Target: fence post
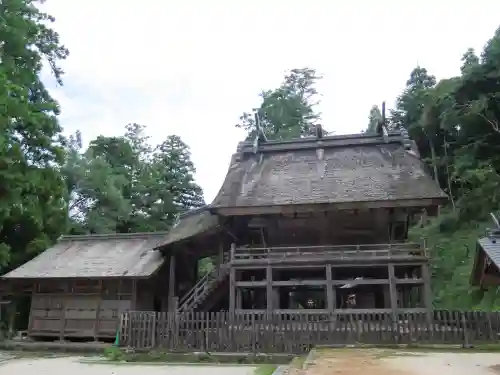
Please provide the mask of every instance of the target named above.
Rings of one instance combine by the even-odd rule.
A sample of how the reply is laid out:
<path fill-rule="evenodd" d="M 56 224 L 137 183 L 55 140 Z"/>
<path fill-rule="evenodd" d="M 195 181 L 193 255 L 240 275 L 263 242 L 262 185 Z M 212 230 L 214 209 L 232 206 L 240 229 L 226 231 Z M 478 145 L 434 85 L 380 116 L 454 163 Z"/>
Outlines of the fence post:
<path fill-rule="evenodd" d="M 463 346 L 465 348 L 470 348 L 470 345 L 468 336 L 467 325 L 467 321 L 465 317 L 465 315 L 463 311 L 460 312 L 461 318 L 461 323 L 463 331 L 463 337 L 464 341 Z"/>
<path fill-rule="evenodd" d="M 129 317 L 128 336 L 127 348 L 128 347 L 132 347 L 134 346 L 133 341 L 133 335 L 134 329 L 133 331 L 134 318 L 132 314 L 132 312 L 128 311 L 127 314 Z"/>
<path fill-rule="evenodd" d="M 152 326 L 152 331 L 151 344 L 152 348 L 155 348 L 156 346 L 156 342 L 157 324 L 157 318 L 156 318 L 159 313 L 155 312 L 154 311 Z"/>

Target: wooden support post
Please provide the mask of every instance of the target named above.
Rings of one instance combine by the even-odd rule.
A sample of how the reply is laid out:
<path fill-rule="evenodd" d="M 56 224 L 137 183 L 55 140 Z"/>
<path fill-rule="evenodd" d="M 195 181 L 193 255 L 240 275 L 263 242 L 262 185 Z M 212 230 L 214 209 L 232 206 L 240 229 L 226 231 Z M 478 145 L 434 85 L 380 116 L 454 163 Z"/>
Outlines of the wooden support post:
<path fill-rule="evenodd" d="M 132 279 L 132 287 L 131 306 L 131 310 L 136 310 L 137 306 L 137 279 Z"/>
<path fill-rule="evenodd" d="M 235 311 L 236 297 L 236 270 L 232 267 L 230 268 L 229 277 L 229 313 L 233 316 Z"/>
<path fill-rule="evenodd" d="M 236 309 L 240 310 L 242 307 L 242 288 L 236 288 Z"/>
<path fill-rule="evenodd" d="M 273 306 L 273 295 L 272 278 L 273 280 L 272 273 L 272 266 L 268 265 L 266 269 L 266 307 L 267 313 L 268 315 L 272 314 Z"/>
<path fill-rule="evenodd" d="M 39 286 L 38 282 L 35 281 L 33 284 L 31 296 L 31 302 L 28 326 L 27 333 L 29 337 L 33 329 L 34 317 L 33 318 L 34 304 L 36 300 L 37 302 L 37 295 Z"/>
<path fill-rule="evenodd" d="M 8 338 L 11 339 L 13 338 L 15 329 L 15 323 L 17 315 L 17 302 L 18 301 L 14 300 L 8 305 L 8 314 L 7 312 L 8 318 Z"/>
<path fill-rule="evenodd" d="M 335 292 L 334 287 L 332 281 L 332 265 L 327 263 L 326 268 L 326 278 L 327 282 L 326 286 L 327 308 L 327 310 L 331 313 L 333 313 L 335 309 Z"/>
<path fill-rule="evenodd" d="M 168 291 L 169 307 L 168 311 L 173 312 L 175 307 L 174 308 L 175 287 L 176 277 L 175 272 L 176 264 L 175 266 L 176 260 L 175 255 L 171 253 L 170 257 L 169 272 L 169 284 Z"/>
<path fill-rule="evenodd" d="M 67 301 L 70 294 L 70 281 L 69 281 L 64 282 L 63 280 L 64 286 L 64 291 L 61 304 L 60 329 L 59 340 L 62 341 L 64 340 L 64 336 L 66 323 L 66 311 Z"/>
<path fill-rule="evenodd" d="M 94 338 L 94 341 L 98 341 L 99 330 L 100 318 L 100 314 L 101 306 L 103 298 L 104 290 L 103 281 L 99 279 L 99 295 L 97 303 L 95 316 L 94 325 L 94 330 L 93 334 Z"/>
<path fill-rule="evenodd" d="M 397 296 L 396 279 L 395 275 L 394 264 L 389 264 L 388 266 L 389 280 L 389 285 L 390 305 L 390 309 L 391 307 L 393 317 L 395 318 L 396 316 L 398 306 L 397 305 Z"/>

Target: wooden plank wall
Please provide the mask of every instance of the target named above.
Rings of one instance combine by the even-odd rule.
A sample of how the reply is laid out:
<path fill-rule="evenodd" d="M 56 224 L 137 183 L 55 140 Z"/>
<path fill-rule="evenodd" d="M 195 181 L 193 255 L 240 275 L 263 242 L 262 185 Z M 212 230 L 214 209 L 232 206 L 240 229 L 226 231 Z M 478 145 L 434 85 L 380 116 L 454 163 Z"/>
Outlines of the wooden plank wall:
<path fill-rule="evenodd" d="M 37 283 L 34 288 L 32 299 L 28 332 L 29 336 L 53 336 L 62 338 L 71 337 L 81 337 L 110 338 L 115 337 L 121 313 L 131 308 L 132 294 L 132 280 L 83 280 L 59 281 L 55 280 Z"/>
<path fill-rule="evenodd" d="M 500 328 L 500 312 L 480 312 L 446 311 L 440 310 L 429 313 L 391 313 L 321 314 L 231 314 L 226 312 L 168 313 L 140 312 L 127 312 L 122 314 L 120 326 L 120 345 L 140 350 L 159 348 L 170 351 L 203 351 L 226 352 L 275 353 L 304 353 L 318 345 L 387 344 L 456 344 L 466 346 L 487 343 L 499 343 L 498 333 Z"/>

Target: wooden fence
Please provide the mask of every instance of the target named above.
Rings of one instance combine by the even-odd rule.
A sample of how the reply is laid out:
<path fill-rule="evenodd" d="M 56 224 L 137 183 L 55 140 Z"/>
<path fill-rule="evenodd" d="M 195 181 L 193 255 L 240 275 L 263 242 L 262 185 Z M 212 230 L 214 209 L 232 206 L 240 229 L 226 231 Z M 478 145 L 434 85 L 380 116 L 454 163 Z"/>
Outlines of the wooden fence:
<path fill-rule="evenodd" d="M 296 314 L 275 314 L 271 315 L 250 313 L 230 315 L 226 312 L 208 313 L 204 312 L 166 313 L 144 312 L 124 312 L 120 324 L 120 345 L 138 350 L 158 349 L 176 352 L 200 351 L 219 352 L 284 353 L 302 353 L 317 345 L 388 344 L 451 344 L 468 346 L 473 345 L 499 342 L 500 328 L 500 312 L 480 312 L 446 311 L 439 310 L 431 313 L 401 313 L 394 315 L 390 313 L 340 313 L 332 315 Z"/>

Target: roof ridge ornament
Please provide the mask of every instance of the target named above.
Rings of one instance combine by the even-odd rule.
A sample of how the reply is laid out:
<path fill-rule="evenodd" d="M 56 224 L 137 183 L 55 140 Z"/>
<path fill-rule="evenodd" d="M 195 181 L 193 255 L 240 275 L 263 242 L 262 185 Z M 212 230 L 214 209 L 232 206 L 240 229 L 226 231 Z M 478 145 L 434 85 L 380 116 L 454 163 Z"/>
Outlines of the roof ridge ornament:
<path fill-rule="evenodd" d="M 386 101 L 382 102 L 381 115 L 382 115 L 378 122 L 377 127 L 377 134 L 383 138 L 387 143 L 388 139 L 388 131 L 387 126 L 386 111 L 386 107 L 385 102 Z"/>
<path fill-rule="evenodd" d="M 324 137 L 324 132 L 321 124 L 316 124 L 315 127 L 315 135 L 318 140 Z"/>

